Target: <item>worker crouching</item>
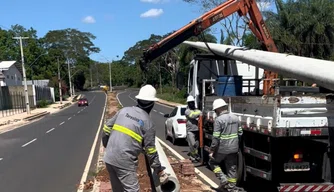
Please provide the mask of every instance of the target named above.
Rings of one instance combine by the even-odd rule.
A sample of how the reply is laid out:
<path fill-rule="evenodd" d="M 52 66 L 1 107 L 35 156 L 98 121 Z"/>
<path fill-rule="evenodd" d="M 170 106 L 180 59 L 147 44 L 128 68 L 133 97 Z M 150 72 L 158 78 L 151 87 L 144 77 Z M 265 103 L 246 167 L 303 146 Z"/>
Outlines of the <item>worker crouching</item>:
<path fill-rule="evenodd" d="M 144 150 L 149 160 L 150 165 L 159 176 L 160 183 L 166 183 L 168 178 L 163 169 L 164 169 L 161 165 L 157 151 L 155 147 L 155 126 L 149 115 L 154 105 L 154 102 L 158 100 L 156 97 L 156 91 L 154 87 L 150 85 L 146 85 L 140 89 L 139 93 L 136 97 L 137 101 L 137 106 L 125 107 L 120 110 L 109 120 L 108 120 L 103 129 L 104 133 L 103 144 L 106 149 L 104 159 L 109 174 L 113 192 L 139 192 L 139 185 L 136 171 L 138 164 L 138 155 Z"/>
<path fill-rule="evenodd" d="M 209 164 L 218 179 L 220 179 L 220 183 L 219 190 L 235 191 L 239 191 L 236 186 L 237 178 L 237 161 L 239 146 L 239 138 L 242 134 L 242 131 L 238 117 L 228 112 L 228 106 L 223 99 L 216 99 L 213 103 L 213 110 L 216 112 L 217 116 L 214 123 L 214 127 L 212 143 L 210 147 L 210 157 Z M 224 165 L 226 170 L 226 174 L 224 174 L 220 166 L 220 165 Z"/>

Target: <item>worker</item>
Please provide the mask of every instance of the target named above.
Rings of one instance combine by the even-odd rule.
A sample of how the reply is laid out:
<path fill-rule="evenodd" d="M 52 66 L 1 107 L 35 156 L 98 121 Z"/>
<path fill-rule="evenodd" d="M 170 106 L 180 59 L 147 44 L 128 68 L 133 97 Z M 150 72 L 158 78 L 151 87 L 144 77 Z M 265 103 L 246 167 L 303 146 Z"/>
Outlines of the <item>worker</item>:
<path fill-rule="evenodd" d="M 191 161 L 196 162 L 200 160 L 198 153 L 199 142 L 198 141 L 199 134 L 198 123 L 198 119 L 201 113 L 201 111 L 197 109 L 195 105 L 195 101 L 194 97 L 190 95 L 190 96 L 187 97 L 187 102 L 188 106 L 185 112 L 185 115 L 187 119 L 186 127 L 187 133 L 187 139 L 190 150 L 188 154 L 190 157 Z"/>
<path fill-rule="evenodd" d="M 103 159 L 105 163 L 110 176 L 112 191 L 119 192 L 139 192 L 139 185 L 137 176 L 138 156 L 144 150 L 149 160 L 150 166 L 159 177 L 160 183 L 165 184 L 167 181 L 168 177 L 160 163 L 159 156 L 155 147 L 155 126 L 149 115 L 154 105 L 154 102 L 158 100 L 156 97 L 156 89 L 151 85 L 145 85 L 140 89 L 139 94 L 135 97 L 137 100 L 137 106 L 125 107 L 120 110 L 110 119 L 106 123 L 103 129 L 104 135 L 103 144 L 107 148 Z"/>
<path fill-rule="evenodd" d="M 237 116 L 233 114 L 228 112 L 228 106 L 223 99 L 216 99 L 213 103 L 213 109 L 217 115 L 214 122 L 213 139 L 210 147 L 210 151 L 209 158 L 210 156 L 209 164 L 216 176 L 220 181 L 219 190 L 235 191 L 239 191 L 236 186 L 237 178 L 237 160 L 239 148 L 239 138 L 242 134 L 240 122 Z M 226 174 L 224 174 L 220 166 L 221 165 L 225 165 Z"/>

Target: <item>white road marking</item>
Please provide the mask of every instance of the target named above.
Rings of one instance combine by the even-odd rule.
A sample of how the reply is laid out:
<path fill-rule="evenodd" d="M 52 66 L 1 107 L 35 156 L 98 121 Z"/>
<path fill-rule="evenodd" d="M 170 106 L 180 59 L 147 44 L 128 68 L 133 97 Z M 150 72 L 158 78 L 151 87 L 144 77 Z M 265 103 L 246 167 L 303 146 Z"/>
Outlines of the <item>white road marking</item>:
<path fill-rule="evenodd" d="M 30 144 L 37 140 L 37 138 L 36 138 L 32 140 L 21 146 L 21 147 L 25 147 Z"/>
<path fill-rule="evenodd" d="M 215 188 L 219 187 L 218 186 L 217 184 L 208 177 L 202 172 L 199 169 L 195 168 L 195 171 L 198 175 L 200 177 L 205 181 L 211 186 Z M 157 137 L 157 140 L 166 148 L 178 158 L 180 159 L 178 160 L 181 160 L 186 159 L 184 157 L 177 152 L 171 147 L 167 144 Z"/>
<path fill-rule="evenodd" d="M 82 111 L 78 111 L 78 115 L 80 112 Z"/>
<path fill-rule="evenodd" d="M 164 115 L 164 113 L 160 112 L 159 113 L 159 114 Z"/>
<path fill-rule="evenodd" d="M 52 128 L 45 133 L 48 133 L 54 130 L 56 128 Z"/>
<path fill-rule="evenodd" d="M 218 186 L 217 184 L 208 177 L 202 172 L 199 169 L 195 168 L 195 171 L 198 175 L 200 177 L 210 185 L 215 188 L 219 187 Z M 177 152 L 167 144 L 157 137 L 156 137 L 161 144 L 171 152 L 178 158 L 181 160 L 185 159 L 184 157 Z M 174 107 L 167 106 L 162 104 L 158 104 L 165 107 L 172 108 L 174 109 Z M 119 93 L 116 98 L 117 98 L 118 102 L 123 106 L 118 97 Z M 161 113 L 160 111 L 159 113 Z"/>
<path fill-rule="evenodd" d="M 157 110 L 153 109 L 154 112 L 157 112 Z"/>
<path fill-rule="evenodd" d="M 102 115 L 98 129 L 92 146 L 90 152 L 85 168 L 82 176 L 80 182 L 80 186 L 77 191 L 78 192 L 83 192 L 83 187 L 84 183 L 87 179 L 87 178 L 89 171 L 93 158 L 94 153 L 96 146 L 96 145 L 99 135 L 103 121 L 105 113 L 105 111 L 107 103 L 107 95 L 105 98 L 105 103 Z"/>
<path fill-rule="evenodd" d="M 64 121 L 59 124 L 60 125 L 61 125 L 65 123 Z"/>
<path fill-rule="evenodd" d="M 0 158 L 0 161 L 4 159 L 2 158 Z"/>
<path fill-rule="evenodd" d="M 69 117 L 68 120 L 69 120 L 73 117 Z"/>
<path fill-rule="evenodd" d="M 93 102 L 96 96 L 92 97 L 94 98 L 88 103 L 91 104 Z"/>
<path fill-rule="evenodd" d="M 77 116 L 75 115 L 74 113 L 73 117 Z"/>
<path fill-rule="evenodd" d="M 128 97 L 132 100 L 135 101 L 137 100 L 133 99 L 130 95 L 133 93 L 129 93 Z"/>

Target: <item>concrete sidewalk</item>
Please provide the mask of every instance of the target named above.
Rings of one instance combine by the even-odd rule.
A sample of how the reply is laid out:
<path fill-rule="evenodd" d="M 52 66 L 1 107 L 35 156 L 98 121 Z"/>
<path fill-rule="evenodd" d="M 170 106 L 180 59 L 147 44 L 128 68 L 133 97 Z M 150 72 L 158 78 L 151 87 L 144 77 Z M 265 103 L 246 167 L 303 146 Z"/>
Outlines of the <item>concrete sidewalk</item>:
<path fill-rule="evenodd" d="M 73 97 L 68 97 L 67 101 L 63 101 L 61 105 L 59 102 L 52 104 L 45 108 L 37 108 L 33 110 L 31 110 L 31 114 L 28 114 L 25 112 L 22 113 L 0 118 L 0 134 L 14 129 L 27 124 L 35 121 L 41 118 L 36 119 L 31 121 L 25 120 L 25 118 L 36 115 L 45 113 L 45 115 L 48 114 L 53 114 L 58 112 L 65 108 L 67 106 L 69 106 L 77 102 L 72 102 Z"/>

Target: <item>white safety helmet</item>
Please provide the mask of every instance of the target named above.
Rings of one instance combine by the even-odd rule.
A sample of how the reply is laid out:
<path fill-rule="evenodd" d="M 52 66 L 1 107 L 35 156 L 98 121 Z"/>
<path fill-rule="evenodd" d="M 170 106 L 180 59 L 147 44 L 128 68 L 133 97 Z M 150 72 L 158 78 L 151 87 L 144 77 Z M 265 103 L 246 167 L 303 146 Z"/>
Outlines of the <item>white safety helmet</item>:
<path fill-rule="evenodd" d="M 221 107 L 227 106 L 227 103 L 222 99 L 216 99 L 215 101 L 214 99 L 213 106 L 213 110 L 215 110 Z"/>
<path fill-rule="evenodd" d="M 195 98 L 191 95 L 190 94 L 187 98 L 186 102 L 194 102 L 195 100 Z"/>
<path fill-rule="evenodd" d="M 147 101 L 157 101 L 160 99 L 156 98 L 156 89 L 151 85 L 146 85 L 144 86 L 140 89 L 139 94 L 134 97 L 137 99 Z"/>

